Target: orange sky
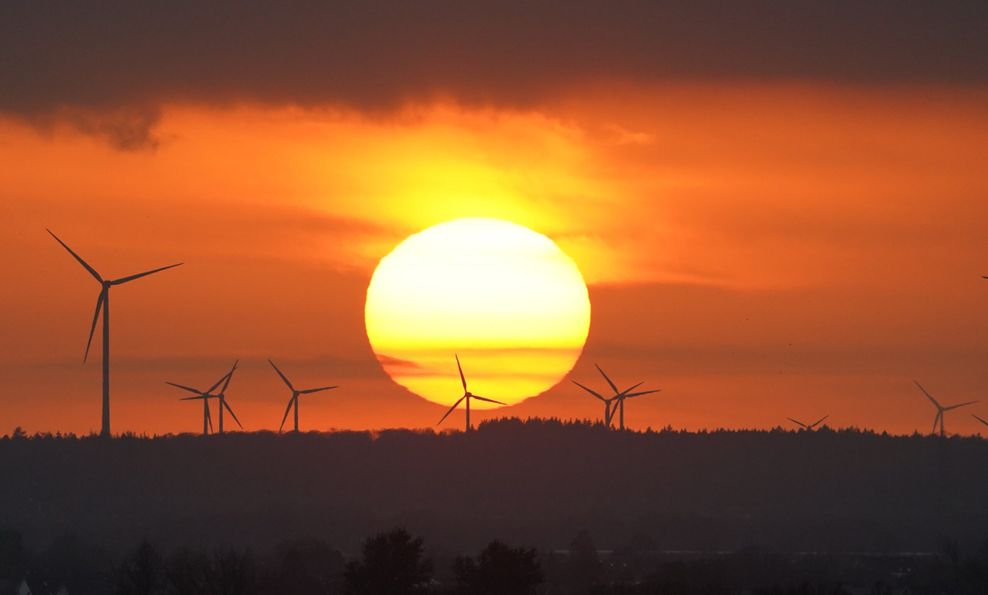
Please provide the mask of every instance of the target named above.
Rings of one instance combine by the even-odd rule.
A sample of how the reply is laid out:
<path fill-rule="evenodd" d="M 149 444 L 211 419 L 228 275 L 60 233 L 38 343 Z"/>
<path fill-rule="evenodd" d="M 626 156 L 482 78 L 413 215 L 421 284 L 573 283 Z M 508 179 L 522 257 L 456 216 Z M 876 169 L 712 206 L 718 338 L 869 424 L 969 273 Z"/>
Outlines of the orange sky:
<path fill-rule="evenodd" d="M 362 318 L 366 287 L 376 262 L 408 234 L 444 220 L 475 215 L 507 219 L 547 234 L 575 259 L 589 284 L 593 311 L 589 342 L 571 377 L 602 387 L 591 365 L 596 361 L 628 383 L 642 380 L 664 391 L 627 404 L 631 427 L 765 427 L 830 413 L 833 424 L 902 432 L 928 431 L 934 411 L 910 382 L 916 378 L 947 403 L 978 399 L 988 388 L 988 258 L 988 89 L 979 85 L 722 82 L 670 84 L 616 83 L 585 85 L 527 107 L 465 105 L 451 98 L 409 102 L 394 110 L 364 111 L 336 106 L 288 106 L 262 102 L 167 102 L 153 130 L 159 145 L 126 151 L 59 118 L 39 127 L 10 116 L 0 120 L 0 247 L 5 255 L 5 281 L 0 287 L 0 433 L 19 425 L 31 431 L 91 431 L 99 422 L 99 359 L 80 363 L 98 287 L 43 230 L 49 226 L 105 275 L 119 276 L 180 260 L 186 266 L 113 290 L 114 431 L 175 432 L 200 429 L 199 410 L 163 381 L 208 386 L 238 357 L 243 362 L 229 397 L 248 429 L 277 428 L 288 394 L 264 360 L 272 356 L 300 385 L 340 384 L 343 388 L 303 402 L 302 428 L 430 427 L 444 411 L 394 385 L 379 368 L 368 345 Z M 496 415 L 598 417 L 598 403 L 565 381 L 547 393 Z M 970 434 L 979 428 L 966 411 L 947 416 L 948 429 Z M 988 397 L 971 411 L 988 412 Z"/>

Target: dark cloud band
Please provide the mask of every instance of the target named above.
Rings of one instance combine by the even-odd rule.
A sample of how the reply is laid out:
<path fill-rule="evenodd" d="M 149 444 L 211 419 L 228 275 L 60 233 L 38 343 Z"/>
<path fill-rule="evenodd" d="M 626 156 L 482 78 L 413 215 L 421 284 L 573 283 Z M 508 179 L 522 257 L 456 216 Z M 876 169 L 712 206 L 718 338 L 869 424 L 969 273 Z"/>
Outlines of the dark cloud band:
<path fill-rule="evenodd" d="M 571 87 L 602 78 L 652 83 L 673 80 L 814 80 L 874 84 L 906 82 L 982 85 L 988 77 L 988 10 L 983 2 L 822 1 L 806 2 L 595 2 L 583 0 L 532 2 L 441 2 L 393 0 L 352 3 L 298 2 L 56 2 L 11 0 L 0 7 L 0 111 L 32 118 L 66 108 L 149 110 L 135 118 L 139 124 L 163 101 L 223 102 L 243 100 L 301 104 L 339 103 L 362 109 L 385 109 L 401 102 L 444 93 L 467 103 L 527 105 Z M 134 132 L 124 122 L 124 144 L 134 143 Z"/>

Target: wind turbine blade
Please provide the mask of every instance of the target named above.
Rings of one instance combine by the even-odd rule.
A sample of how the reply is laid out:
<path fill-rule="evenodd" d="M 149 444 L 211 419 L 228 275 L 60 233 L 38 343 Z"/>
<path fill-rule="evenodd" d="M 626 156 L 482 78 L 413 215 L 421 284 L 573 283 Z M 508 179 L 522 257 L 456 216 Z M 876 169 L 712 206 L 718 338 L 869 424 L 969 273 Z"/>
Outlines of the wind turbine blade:
<path fill-rule="evenodd" d="M 240 360 L 236 360 L 234 364 L 230 370 L 226 375 L 226 379 L 220 392 L 224 395 L 228 388 L 234 374 L 238 367 L 239 361 Z"/>
<path fill-rule="evenodd" d="M 465 392 L 467 391 L 467 384 L 460 362 L 458 358 L 458 354 L 454 354 L 456 360 L 460 378 L 461 378 L 461 383 Z"/>
<path fill-rule="evenodd" d="M 931 433 L 935 434 L 936 432 L 937 425 L 940 420 L 942 413 L 943 412 L 939 411 L 935 417 L 932 428 Z"/>
<path fill-rule="evenodd" d="M 472 394 L 471 393 L 471 397 L 482 401 L 498 404 L 507 406 L 507 404 L 496 400 Z"/>
<path fill-rule="evenodd" d="M 977 403 L 979 401 L 969 401 L 971 402 L 967 402 L 959 404 L 948 406 L 944 408 L 944 411 L 948 411 L 952 410 L 969 405 Z"/>
<path fill-rule="evenodd" d="M 208 394 L 212 394 L 222 383 L 226 382 L 229 377 L 231 373 L 228 372 L 218 380 L 205 391 L 204 392 Z"/>
<path fill-rule="evenodd" d="M 84 355 L 84 364 L 88 359 L 88 355 L 101 310 L 106 296 L 106 288 L 104 287 L 99 294 L 93 319 L 91 328 L 87 342 L 86 349 Z"/>
<path fill-rule="evenodd" d="M 243 429 L 243 427 L 233 410 L 226 401 L 224 398 L 221 402 L 221 406 L 225 408 L 227 412 L 231 415 L 240 428 Z"/>
<path fill-rule="evenodd" d="M 282 432 L 285 422 L 293 404 L 296 397 L 298 396 L 295 395 L 289 400 L 281 423 L 279 427 L 279 433 Z"/>
<path fill-rule="evenodd" d="M 55 239 L 98 281 L 102 284 L 103 279 L 94 268 L 93 268 L 50 230 L 46 228 L 46 231 Z"/>
<path fill-rule="evenodd" d="M 620 393 L 621 395 L 625 395 L 635 389 L 642 385 L 645 381 L 641 381 L 629 387 Z"/>
<path fill-rule="evenodd" d="M 323 391 L 338 388 L 338 386 L 325 386 L 327 387 L 322 387 L 310 389 L 303 390 L 299 391 L 301 395 L 302 394 L 309 394 Z"/>
<path fill-rule="evenodd" d="M 788 420 L 801 427 L 805 429 L 808 429 L 807 425 L 793 418 L 789 417 L 787 417 Z"/>
<path fill-rule="evenodd" d="M 214 431 L 213 430 L 213 426 L 211 418 L 211 413 L 209 407 L 207 406 L 205 410 L 205 414 L 210 432 Z"/>
<path fill-rule="evenodd" d="M 571 380 L 574 384 L 591 394 L 600 400 L 607 402 L 608 400 L 601 395 L 595 391 L 579 383 L 574 380 Z"/>
<path fill-rule="evenodd" d="M 177 263 L 174 264 L 139 273 L 110 281 L 110 285 L 119 285 L 147 276 L 159 272 L 180 266 L 185 263 Z"/>
<path fill-rule="evenodd" d="M 942 410 L 943 408 L 940 404 L 930 393 L 926 391 L 926 389 L 916 381 L 914 379 L 914 382 L 916 385 L 938 409 L 938 410 Z"/>
<path fill-rule="evenodd" d="M 821 423 L 829 417 L 829 414 L 828 414 L 818 420 L 810 425 L 810 429 L 815 427 Z"/>
<path fill-rule="evenodd" d="M 436 425 L 440 425 L 460 404 L 466 397 L 465 395 L 458 400 L 454 404 L 443 416 Z"/>
<path fill-rule="evenodd" d="M 988 421 L 974 414 L 972 414 L 972 418 L 973 417 L 983 424 L 987 426 L 988 426 Z"/>
<path fill-rule="evenodd" d="M 270 358 L 268 361 L 289 388 L 294 392 L 295 390 L 293 386 L 286 376 L 282 372 L 275 364 Z"/>
<path fill-rule="evenodd" d="M 183 397 L 178 400 L 180 400 L 184 401 L 193 400 L 200 400 L 204 399 L 215 398 L 211 395 L 205 394 L 201 394 L 201 395 L 189 397 Z"/>
<path fill-rule="evenodd" d="M 186 386 L 171 382 L 167 381 L 165 383 L 171 386 L 188 391 L 200 396 L 205 394 L 207 394 L 199 390 Z"/>
<path fill-rule="evenodd" d="M 654 393 L 661 392 L 661 389 L 652 389 L 654 390 L 643 391 L 635 393 L 621 395 L 620 398 L 624 399 L 636 397 L 648 394 Z"/>
<path fill-rule="evenodd" d="M 619 392 L 617 387 L 614 383 L 602 369 L 600 366 L 595 363 L 595 366 L 602 375 L 613 390 L 616 396 Z"/>

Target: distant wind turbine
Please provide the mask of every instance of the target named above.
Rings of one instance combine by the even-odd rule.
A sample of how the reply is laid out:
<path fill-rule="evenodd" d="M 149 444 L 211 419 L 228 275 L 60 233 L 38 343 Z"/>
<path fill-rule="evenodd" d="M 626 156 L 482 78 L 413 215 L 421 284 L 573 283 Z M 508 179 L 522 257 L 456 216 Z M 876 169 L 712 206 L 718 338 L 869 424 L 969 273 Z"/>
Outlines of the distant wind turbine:
<path fill-rule="evenodd" d="M 946 437 L 944 422 L 944 414 L 949 411 L 979 402 L 977 401 L 971 401 L 954 405 L 946 406 L 941 405 L 925 388 L 916 381 L 914 381 L 917 386 L 932 403 L 937 409 L 937 413 L 934 419 L 933 426 L 931 432 L 935 435 L 938 422 L 939 426 L 940 437 Z"/>
<path fill-rule="evenodd" d="M 616 404 L 616 400 L 619 395 L 611 397 L 606 397 L 584 385 L 574 380 L 571 380 L 574 384 L 604 403 L 604 421 L 605 427 L 611 427 L 615 408 L 611 406 Z M 622 392 L 627 393 L 644 383 L 640 382 Z"/>
<path fill-rule="evenodd" d="M 275 364 L 272 360 L 268 359 L 270 364 L 292 392 L 292 396 L 288 402 L 279 430 L 281 432 L 290 411 L 294 408 L 294 432 L 299 432 L 299 395 L 308 394 L 338 388 L 337 386 L 330 386 L 308 389 L 296 389 L 286 376 Z"/>
<path fill-rule="evenodd" d="M 629 392 L 642 384 L 642 381 L 623 391 L 619 391 L 616 385 L 603 370 L 599 365 L 594 364 L 597 369 L 614 392 L 611 415 L 612 419 L 616 408 L 619 418 L 619 430 L 625 430 L 624 415 L 624 403 L 626 399 L 633 398 L 649 394 L 660 392 L 662 389 L 657 389 L 635 392 Z"/>
<path fill-rule="evenodd" d="M 787 419 L 795 424 L 799 426 L 804 430 L 811 431 L 813 430 L 820 424 L 829 417 L 829 414 L 810 424 L 804 423 L 796 419 L 789 417 Z"/>
<path fill-rule="evenodd" d="M 465 401 L 465 407 L 466 431 L 468 432 L 472 429 L 470 417 L 471 407 L 471 399 L 475 399 L 486 402 L 502 405 L 506 405 L 506 403 L 477 395 L 470 392 L 467 387 L 467 383 L 457 354 L 454 354 L 456 361 L 464 393 L 450 408 L 437 423 L 439 426 L 461 403 Z"/>
<path fill-rule="evenodd" d="M 612 410 L 611 407 L 614 397 L 608 398 L 580 383 L 574 380 L 570 380 L 574 384 L 590 394 L 594 397 L 603 402 L 604 408 L 603 420 L 606 427 L 611 427 Z"/>
<path fill-rule="evenodd" d="M 102 309 L 102 319 L 103 323 L 102 334 L 102 411 L 100 436 L 107 437 L 111 436 L 110 419 L 110 375 L 109 371 L 110 357 L 110 311 L 109 296 L 111 287 L 124 284 L 155 273 L 179 266 L 184 263 L 178 263 L 115 279 L 105 279 L 91 266 L 50 230 L 45 230 L 60 244 L 100 283 L 101 287 L 84 356 L 84 364 L 88 359 L 88 354 L 96 327 Z"/>
<path fill-rule="evenodd" d="M 219 403 L 219 434 L 224 434 L 224 409 L 228 411 L 240 428 L 244 428 L 226 399 L 226 391 L 238 366 L 238 362 L 235 362 L 232 368 L 206 391 L 201 391 L 194 388 L 167 381 L 165 383 L 194 394 L 197 396 L 180 398 L 180 400 L 203 400 L 203 435 L 207 435 L 212 429 L 211 415 L 208 400 L 216 398 Z M 220 388 L 219 392 L 213 392 Z"/>

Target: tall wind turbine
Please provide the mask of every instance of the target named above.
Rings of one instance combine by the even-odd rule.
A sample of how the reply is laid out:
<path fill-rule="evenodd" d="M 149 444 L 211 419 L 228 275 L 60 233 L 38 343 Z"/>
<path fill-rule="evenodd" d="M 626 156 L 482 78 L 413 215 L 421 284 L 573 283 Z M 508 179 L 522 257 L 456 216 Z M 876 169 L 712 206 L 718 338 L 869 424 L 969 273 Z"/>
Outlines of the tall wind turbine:
<path fill-rule="evenodd" d="M 611 405 L 616 405 L 617 396 L 607 398 L 586 386 L 574 380 L 570 380 L 576 385 L 604 403 L 604 421 L 605 427 L 611 428 L 614 411 Z M 622 392 L 627 393 L 644 383 L 640 382 Z"/>
<path fill-rule="evenodd" d="M 309 394 L 337 388 L 337 386 L 330 386 L 308 389 L 296 389 L 286 376 L 275 364 L 272 360 L 268 359 L 270 364 L 292 392 L 292 396 L 288 402 L 279 430 L 281 432 L 290 411 L 294 408 L 294 432 L 299 432 L 299 396 L 305 394 Z"/>
<path fill-rule="evenodd" d="M 102 319 L 103 323 L 102 334 L 102 410 L 100 435 L 104 437 L 110 436 L 110 376 L 109 371 L 110 357 L 110 311 L 109 296 L 111 287 L 124 284 L 155 273 L 179 266 L 184 263 L 178 263 L 115 279 L 105 279 L 91 266 L 50 230 L 46 229 L 50 235 L 70 253 L 95 279 L 101 286 L 83 361 L 86 362 L 96 326 L 102 310 Z"/>
<path fill-rule="evenodd" d="M 231 370 L 205 391 L 171 382 L 165 382 L 170 385 L 195 394 L 196 396 L 182 398 L 179 400 L 203 400 L 203 435 L 207 435 L 212 429 L 211 415 L 208 400 L 214 398 L 219 400 L 219 433 L 224 434 L 224 409 L 229 412 L 240 428 L 244 428 L 226 400 L 225 393 L 239 362 L 235 362 Z M 219 393 L 213 392 L 222 385 Z"/>
<path fill-rule="evenodd" d="M 942 405 L 916 381 L 914 381 L 917 386 L 932 403 L 937 409 L 937 413 L 934 419 L 933 426 L 931 432 L 935 435 L 938 422 L 939 424 L 940 437 L 945 437 L 944 416 L 945 412 L 979 402 L 973 401 L 947 406 Z"/>
<path fill-rule="evenodd" d="M 470 410 L 471 412 L 470 404 L 472 399 L 476 399 L 482 401 L 502 405 L 506 405 L 506 403 L 477 395 L 470 392 L 467 387 L 467 383 L 457 354 L 454 354 L 456 361 L 464 393 L 451 407 L 439 421 L 436 425 L 440 425 L 461 403 L 465 401 L 465 406 L 466 432 L 471 431 Z"/>
<path fill-rule="evenodd" d="M 812 431 L 820 424 L 829 417 L 829 414 L 812 423 L 807 424 L 793 418 L 789 417 L 787 419 L 797 425 L 804 430 L 808 431 Z"/>
<path fill-rule="evenodd" d="M 611 427 L 612 411 L 611 407 L 614 397 L 608 398 L 580 383 L 574 380 L 571 380 L 574 384 L 590 394 L 602 402 L 604 406 L 604 413 L 603 418 L 605 427 Z"/>
<path fill-rule="evenodd" d="M 612 412 L 611 414 L 612 418 L 616 408 L 619 416 L 619 429 L 625 430 L 624 417 L 624 401 L 629 398 L 637 397 L 662 391 L 660 389 L 656 389 L 631 393 L 633 392 L 629 392 L 643 383 L 641 382 L 623 391 L 619 391 L 615 384 L 602 369 L 599 365 L 595 364 L 595 366 L 616 394 L 611 398 L 615 401 L 612 405 Z"/>

